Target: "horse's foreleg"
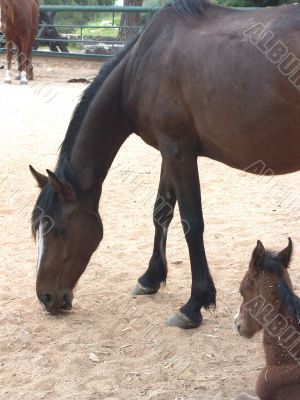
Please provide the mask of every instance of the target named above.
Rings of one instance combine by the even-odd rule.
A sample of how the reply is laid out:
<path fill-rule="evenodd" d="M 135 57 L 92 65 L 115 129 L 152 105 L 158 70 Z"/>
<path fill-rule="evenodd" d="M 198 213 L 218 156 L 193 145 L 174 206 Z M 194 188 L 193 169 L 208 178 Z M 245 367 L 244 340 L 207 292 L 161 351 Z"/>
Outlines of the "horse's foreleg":
<path fill-rule="evenodd" d="M 197 158 L 191 151 L 185 152 L 179 150 L 175 151 L 176 147 L 173 143 L 173 148 L 167 150 L 167 155 L 164 159 L 168 173 L 170 174 L 171 181 L 174 187 L 178 203 L 183 227 L 189 251 L 191 266 L 192 278 L 191 297 L 175 316 L 171 317 L 167 322 L 170 326 L 176 326 L 182 328 L 194 328 L 199 326 L 202 322 L 201 306 L 207 308 L 212 305 L 215 305 L 216 293 L 215 287 L 209 271 L 205 251 L 203 238 L 204 230 L 204 224 L 202 211 L 200 187 L 197 163 Z"/>
<path fill-rule="evenodd" d="M 18 56 L 19 69 L 20 77 L 20 83 L 21 85 L 25 85 L 28 83 L 27 76 L 28 55 L 28 42 L 27 40 L 23 40 L 20 44 Z"/>
<path fill-rule="evenodd" d="M 26 53 L 27 58 L 26 61 L 27 61 L 26 65 L 27 79 L 29 80 L 33 80 L 34 78 L 33 70 L 32 57 L 32 50 L 34 39 L 34 33 L 30 40 L 30 42 L 27 47 L 27 55 Z"/>
<path fill-rule="evenodd" d="M 23 50 L 23 46 L 22 45 L 19 49 L 18 56 L 18 69 L 19 73 L 17 79 L 20 80 L 20 84 L 23 85 L 27 84 L 28 83 L 27 79 L 26 70 L 26 57 Z"/>
<path fill-rule="evenodd" d="M 11 84 L 12 80 L 12 72 L 11 72 L 13 53 L 13 44 L 11 40 L 7 40 L 6 46 L 7 52 L 7 67 L 5 77 L 5 83 Z"/>
<path fill-rule="evenodd" d="M 165 282 L 167 277 L 166 245 L 168 228 L 173 217 L 175 204 L 176 204 L 176 195 L 167 173 L 164 163 L 163 161 L 162 163 L 159 187 L 153 213 L 153 220 L 155 228 L 155 232 L 153 252 L 147 271 L 139 278 L 138 283 L 132 294 L 134 295 L 153 294 L 159 290 L 161 283 Z"/>
<path fill-rule="evenodd" d="M 20 80 L 21 78 L 21 59 L 20 55 L 21 51 L 21 42 L 19 38 L 15 40 L 15 43 L 17 50 L 16 60 L 18 64 L 18 71 L 16 75 L 16 80 Z"/>

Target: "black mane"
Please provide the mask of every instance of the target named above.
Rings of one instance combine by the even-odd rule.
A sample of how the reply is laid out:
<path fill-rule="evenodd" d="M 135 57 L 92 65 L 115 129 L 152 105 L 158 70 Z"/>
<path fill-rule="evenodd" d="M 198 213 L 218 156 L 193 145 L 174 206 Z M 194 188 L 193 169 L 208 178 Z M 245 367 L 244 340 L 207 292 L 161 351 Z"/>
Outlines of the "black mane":
<path fill-rule="evenodd" d="M 278 274 L 281 278 L 278 290 L 278 292 L 283 304 L 286 306 L 290 314 L 294 320 L 300 324 L 300 299 L 289 287 L 286 282 L 284 278 L 284 271 L 285 267 L 284 266 L 277 257 L 277 254 L 266 250 L 265 266 L 265 270 L 271 273 Z"/>
<path fill-rule="evenodd" d="M 284 280 L 285 279 L 282 279 L 279 286 L 279 294 L 281 298 L 283 303 L 287 308 L 294 320 L 300 324 L 300 298 L 294 293 L 293 293 Z"/>
<path fill-rule="evenodd" d="M 98 91 L 103 84 L 106 79 L 127 53 L 134 45 L 138 41 L 139 35 L 131 41 L 118 53 L 118 55 L 108 62 L 103 66 L 94 80 L 87 88 L 83 93 L 79 102 L 74 111 L 68 128 L 64 139 L 62 143 L 60 148 L 60 152 L 58 160 L 57 167 L 66 159 L 69 160 L 72 150 L 75 141 L 78 134 L 84 118 L 89 107 Z"/>
<path fill-rule="evenodd" d="M 137 41 L 139 37 L 139 34 L 133 41 L 129 42 L 115 58 L 103 66 L 94 80 L 83 93 L 81 98 L 74 111 L 64 139 L 61 145 L 58 159 L 55 171 L 56 175 L 72 185 L 78 197 L 80 197 L 81 193 L 78 182 L 69 164 L 71 153 L 83 121 L 88 109 L 97 93 L 109 75 L 120 62 Z M 51 187 L 47 184 L 42 190 L 36 202 L 32 215 L 32 232 L 35 237 L 40 221 L 45 219 L 50 220 L 53 226 L 58 218 L 60 209 L 59 205 L 58 196 Z"/>
<path fill-rule="evenodd" d="M 172 0 L 172 5 L 178 14 L 184 17 L 193 16 L 198 16 L 204 14 L 207 9 L 213 7 L 209 0 Z"/>
<path fill-rule="evenodd" d="M 282 278 L 284 270 L 284 266 L 281 261 L 277 258 L 277 253 L 267 250 L 266 249 L 265 262 L 264 267 L 267 272 L 279 274 Z"/>

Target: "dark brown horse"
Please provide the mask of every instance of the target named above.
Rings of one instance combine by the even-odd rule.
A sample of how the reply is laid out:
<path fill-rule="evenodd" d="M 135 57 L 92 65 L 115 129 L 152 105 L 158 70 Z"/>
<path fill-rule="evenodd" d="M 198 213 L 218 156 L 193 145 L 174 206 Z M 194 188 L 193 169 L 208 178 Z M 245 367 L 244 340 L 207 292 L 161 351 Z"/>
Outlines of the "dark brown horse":
<path fill-rule="evenodd" d="M 258 331 L 263 330 L 263 339 L 266 361 L 266 366 L 261 372 L 257 381 L 256 390 L 258 397 L 254 397 L 242 392 L 235 400 L 300 400 L 300 299 L 295 295 L 288 270 L 292 252 L 292 242 L 289 238 L 289 246 L 278 254 L 265 250 L 260 240 L 253 252 L 248 270 L 240 286 L 240 290 L 243 300 L 239 313 L 234 322 L 240 335 L 249 338 L 253 337 Z"/>
<path fill-rule="evenodd" d="M 2 29 L 5 34 L 6 39 L 7 59 L 7 67 L 5 79 L 6 83 L 12 83 L 12 74 L 11 70 L 13 54 L 13 47 L 15 46 L 17 50 L 18 67 L 18 71 L 17 79 L 19 79 L 21 84 L 27 84 L 27 79 L 32 80 L 33 78 L 32 53 L 33 42 L 38 28 L 39 20 L 39 4 L 38 0 L 0 0 L 1 15 Z"/>
<path fill-rule="evenodd" d="M 178 0 L 156 14 L 145 30 L 111 63 L 102 70 L 84 94 L 74 113 L 62 146 L 55 173 L 48 171 L 48 177 L 31 170 L 41 189 L 33 214 L 34 233 L 38 234 L 39 254 L 36 294 L 48 311 L 54 313 L 71 306 L 73 289 L 102 238 L 102 226 L 98 208 L 103 182 L 119 149 L 133 131 L 148 144 L 161 152 L 162 159 L 161 176 L 154 212 L 155 235 L 153 253 L 147 270 L 139 279 L 135 294 L 156 293 L 167 278 L 166 245 L 168 227 L 172 219 L 174 206 L 178 203 L 190 257 L 192 276 L 191 298 L 167 323 L 184 328 L 198 327 L 202 321 L 201 308 L 215 305 L 216 291 L 207 263 L 203 238 L 204 228 L 197 161 L 198 156 L 209 157 L 241 170 L 246 169 L 254 173 L 262 173 L 261 164 L 265 165 L 266 173 L 282 174 L 300 170 L 300 93 L 287 72 L 299 68 L 297 61 L 300 56 L 300 4 L 256 11 L 238 11 L 215 6 L 203 0 Z M 275 44 L 279 39 L 288 45 L 290 54 L 296 55 L 293 62 L 281 72 L 272 59 L 257 48 Z M 273 34 L 272 43 L 266 43 L 265 36 L 271 30 Z"/>

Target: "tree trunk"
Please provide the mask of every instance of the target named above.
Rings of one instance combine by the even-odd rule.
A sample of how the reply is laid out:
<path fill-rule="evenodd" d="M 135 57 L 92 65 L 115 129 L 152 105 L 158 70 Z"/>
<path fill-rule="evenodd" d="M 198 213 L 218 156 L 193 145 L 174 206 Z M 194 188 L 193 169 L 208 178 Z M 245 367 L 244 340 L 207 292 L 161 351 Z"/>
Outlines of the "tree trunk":
<path fill-rule="evenodd" d="M 121 17 L 121 21 L 120 23 L 121 27 L 119 30 L 118 36 L 118 40 L 126 42 L 132 39 L 138 34 L 140 30 L 139 26 L 141 25 L 141 17 L 140 13 L 136 12 L 124 12 Z M 124 0 L 124 6 L 142 6 L 143 0 Z"/>

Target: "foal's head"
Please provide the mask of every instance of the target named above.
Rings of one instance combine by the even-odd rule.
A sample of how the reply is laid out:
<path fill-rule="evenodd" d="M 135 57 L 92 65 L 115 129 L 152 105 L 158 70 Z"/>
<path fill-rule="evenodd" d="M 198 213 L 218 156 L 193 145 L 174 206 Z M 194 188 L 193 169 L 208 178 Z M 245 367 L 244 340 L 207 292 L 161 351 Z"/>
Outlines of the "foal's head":
<path fill-rule="evenodd" d="M 99 189 L 87 192 L 82 191 L 67 162 L 61 165 L 59 172 L 55 174 L 47 169 L 48 176 L 44 176 L 30 167 L 31 171 L 41 190 L 32 215 L 32 222 L 33 232 L 38 242 L 38 255 L 36 287 L 37 296 L 48 312 L 55 313 L 72 308 L 73 290 L 78 280 L 85 269 L 91 256 L 96 249 L 103 235 L 102 223 L 98 213 Z"/>
<path fill-rule="evenodd" d="M 235 325 L 240 335 L 250 339 L 257 332 L 263 328 L 265 315 L 271 312 L 278 313 L 282 299 L 280 299 L 279 292 L 283 284 L 288 286 L 292 291 L 292 284 L 287 269 L 290 262 L 292 251 L 292 242 L 289 237 L 289 244 L 285 249 L 278 253 L 266 251 L 262 243 L 258 241 L 251 258 L 248 270 L 240 286 L 240 292 L 243 299 L 239 312 L 235 319 Z"/>

